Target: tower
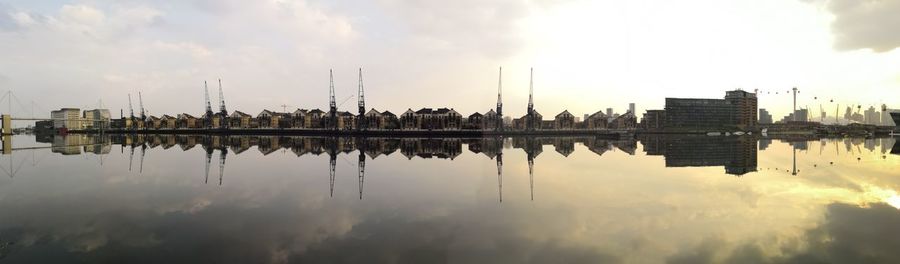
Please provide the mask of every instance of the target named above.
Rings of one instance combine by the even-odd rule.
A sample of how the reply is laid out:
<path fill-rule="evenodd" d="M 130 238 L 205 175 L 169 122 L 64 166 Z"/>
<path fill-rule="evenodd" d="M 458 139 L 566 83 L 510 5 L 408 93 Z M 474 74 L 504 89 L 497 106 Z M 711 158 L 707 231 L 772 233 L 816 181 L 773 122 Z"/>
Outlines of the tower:
<path fill-rule="evenodd" d="M 365 129 L 367 124 L 365 114 L 365 104 L 364 89 L 362 75 L 362 71 L 359 67 L 359 73 L 358 96 L 358 117 L 357 121 L 358 121 L 357 129 L 361 130 Z"/>
<path fill-rule="evenodd" d="M 793 121 L 798 121 L 796 111 L 797 113 L 796 102 L 796 95 L 798 91 L 799 90 L 795 87 L 792 89 L 793 93 L 793 107 L 794 119 Z"/>
<path fill-rule="evenodd" d="M 496 128 L 499 132 L 503 130 L 503 115 L 502 108 L 503 110 L 502 97 L 502 67 L 499 68 L 498 87 L 498 96 L 496 108 L 497 116 L 496 124 Z"/>
<path fill-rule="evenodd" d="M 329 121 L 330 122 L 329 127 L 333 129 L 337 129 L 337 107 L 335 98 L 335 94 L 333 76 L 333 70 L 331 69 L 329 70 L 330 80 L 330 89 L 329 93 L 330 101 Z"/>

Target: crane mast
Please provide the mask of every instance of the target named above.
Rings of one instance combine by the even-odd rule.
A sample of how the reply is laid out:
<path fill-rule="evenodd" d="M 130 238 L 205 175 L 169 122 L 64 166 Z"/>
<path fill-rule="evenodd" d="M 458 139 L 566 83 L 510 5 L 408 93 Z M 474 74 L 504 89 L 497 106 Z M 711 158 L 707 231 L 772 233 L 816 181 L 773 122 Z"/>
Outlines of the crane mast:
<path fill-rule="evenodd" d="M 220 106 L 219 111 L 223 116 L 227 116 L 227 112 L 225 102 L 222 88 L 222 84 L 221 79 L 218 79 L 219 87 L 219 92 Z"/>
<path fill-rule="evenodd" d="M 146 116 L 145 110 L 142 103 L 142 96 L 140 91 L 139 94 L 139 99 L 140 115 L 141 121 L 145 121 L 147 117 Z"/>
<path fill-rule="evenodd" d="M 496 127 L 497 130 L 502 130 L 503 124 L 503 117 L 502 90 L 502 67 L 499 68 L 498 87 L 498 96 L 496 108 L 497 116 L 498 117 L 496 121 L 497 122 Z"/>

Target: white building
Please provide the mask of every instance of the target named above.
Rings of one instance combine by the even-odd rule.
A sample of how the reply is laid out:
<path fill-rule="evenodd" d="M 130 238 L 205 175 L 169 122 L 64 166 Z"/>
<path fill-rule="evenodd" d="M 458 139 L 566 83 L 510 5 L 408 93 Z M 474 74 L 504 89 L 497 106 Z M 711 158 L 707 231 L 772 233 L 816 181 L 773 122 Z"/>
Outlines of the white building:
<path fill-rule="evenodd" d="M 81 129 L 81 122 L 78 120 L 81 119 L 80 113 L 80 109 L 76 108 L 63 108 L 59 110 L 51 111 L 51 117 L 53 121 L 53 128 Z"/>

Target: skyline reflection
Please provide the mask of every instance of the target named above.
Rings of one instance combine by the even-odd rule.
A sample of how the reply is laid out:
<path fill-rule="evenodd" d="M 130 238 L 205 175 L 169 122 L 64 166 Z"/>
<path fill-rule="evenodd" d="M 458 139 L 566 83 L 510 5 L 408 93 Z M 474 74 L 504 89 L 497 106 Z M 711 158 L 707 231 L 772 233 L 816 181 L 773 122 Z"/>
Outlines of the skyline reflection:
<path fill-rule="evenodd" d="M 870 243 L 872 236 L 900 230 L 898 214 L 900 182 L 896 172 L 900 156 L 890 154 L 897 142 L 892 138 L 815 140 L 792 138 L 760 141 L 750 138 L 645 137 L 623 141 L 582 138 L 519 138 L 435 139 L 261 137 L 146 136 L 44 138 L 0 158 L 0 167 L 16 175 L 0 178 L 0 209 L 8 213 L 0 221 L 0 261 L 11 263 L 98 262 L 159 263 L 309 263 L 359 262 L 534 263 L 730 263 L 744 261 L 757 263 L 834 262 L 890 262 L 900 258 L 891 248 L 896 242 Z M 29 137 L 16 137 L 17 142 L 26 142 Z"/>

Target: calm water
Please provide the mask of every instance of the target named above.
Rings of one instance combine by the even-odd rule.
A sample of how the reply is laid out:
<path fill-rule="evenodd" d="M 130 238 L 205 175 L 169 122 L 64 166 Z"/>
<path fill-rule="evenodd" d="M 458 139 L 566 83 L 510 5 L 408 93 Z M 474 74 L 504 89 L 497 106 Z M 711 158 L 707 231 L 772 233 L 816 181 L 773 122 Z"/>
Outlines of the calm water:
<path fill-rule="evenodd" d="M 76 135 L 65 137 L 14 136 L 14 154 L 0 157 L 3 175 L 0 179 L 0 263 L 675 263 L 900 263 L 900 155 L 894 139 L 782 140 L 712 137 L 642 137 L 638 140 L 613 141 L 590 138 L 423 139 L 343 139 L 284 137 L 196 137 L 192 136 L 88 137 Z"/>

